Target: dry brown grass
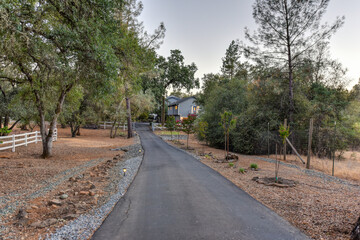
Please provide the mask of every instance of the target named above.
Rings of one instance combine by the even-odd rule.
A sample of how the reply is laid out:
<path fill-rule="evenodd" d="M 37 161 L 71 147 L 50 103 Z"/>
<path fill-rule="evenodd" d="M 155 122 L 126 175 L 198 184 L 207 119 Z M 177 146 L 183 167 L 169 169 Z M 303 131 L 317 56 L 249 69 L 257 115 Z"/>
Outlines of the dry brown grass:
<path fill-rule="evenodd" d="M 360 152 L 352 151 L 347 151 L 342 154 L 341 160 L 338 160 L 338 154 L 335 160 L 335 167 L 334 176 L 339 178 L 351 180 L 360 181 Z M 332 176 L 332 172 L 333 160 L 326 158 L 320 158 L 313 156 L 311 158 L 311 168 L 325 173 Z M 286 162 L 304 167 L 305 167 L 299 160 L 296 155 L 287 155 L 287 159 Z M 305 162 L 308 157 L 305 156 L 301 156 Z M 275 159 L 275 155 L 270 155 L 270 158 Z M 266 155 L 262 157 L 267 157 Z"/>

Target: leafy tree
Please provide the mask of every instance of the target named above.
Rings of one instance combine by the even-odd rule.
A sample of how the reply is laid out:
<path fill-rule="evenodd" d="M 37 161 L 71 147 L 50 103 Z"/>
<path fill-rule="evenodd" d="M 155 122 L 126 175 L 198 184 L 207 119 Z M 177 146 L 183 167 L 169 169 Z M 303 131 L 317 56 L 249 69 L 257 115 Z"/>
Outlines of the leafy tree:
<path fill-rule="evenodd" d="M 225 112 L 222 114 L 221 115 L 221 125 L 224 131 L 225 143 L 225 154 L 226 152 L 225 159 L 227 159 L 228 158 L 229 152 L 230 132 L 230 131 L 234 129 L 236 125 L 236 120 L 233 116 L 232 112 L 223 111 Z"/>
<path fill-rule="evenodd" d="M 0 35 L 2 39 L 0 46 L 0 51 L 3 62 L 12 69 L 2 76 L 13 83 L 26 85 L 32 95 L 39 115 L 40 133 L 42 138 L 44 158 L 51 156 L 54 130 L 66 96 L 76 84 L 82 81 L 91 81 L 95 82 L 101 80 L 102 85 L 114 76 L 115 72 L 113 53 L 110 40 L 116 26 L 115 20 L 112 14 L 115 8 L 119 7 L 119 1 L 100 0 L 87 2 L 75 0 L 70 4 L 65 1 L 33 1 L 29 2 L 11 1 L 2 1 L 0 7 Z M 47 130 L 45 120 L 50 122 L 49 132 Z"/>
<path fill-rule="evenodd" d="M 288 88 L 288 97 L 289 105 L 288 109 L 290 122 L 293 122 L 293 114 L 295 110 L 294 99 L 294 71 L 302 60 L 304 56 L 315 48 L 318 44 L 322 44 L 328 40 L 344 23 L 344 17 L 335 19 L 337 20 L 331 25 L 325 24 L 320 24 L 321 18 L 323 17 L 330 0 L 300 1 L 278 0 L 256 0 L 253 6 L 253 16 L 259 27 L 252 35 L 247 28 L 245 37 L 255 46 L 248 46 L 244 48 L 246 55 L 254 58 L 258 64 L 271 64 L 282 67 L 282 71 L 287 74 Z"/>
<path fill-rule="evenodd" d="M 132 129 L 131 98 L 141 90 L 142 79 L 141 75 L 152 69 L 155 61 L 155 54 L 154 50 L 159 47 L 165 33 L 165 27 L 163 23 L 155 30 L 154 34 L 150 35 L 146 32 L 143 31 L 142 23 L 138 21 L 137 17 L 141 14 L 143 8 L 142 3 L 135 0 L 123 0 L 121 11 L 116 15 L 120 20 L 120 24 L 122 31 L 118 33 L 120 41 L 118 41 L 115 47 L 117 56 L 120 62 L 119 75 L 119 80 L 122 85 L 123 83 L 127 112 L 128 138 L 132 138 L 133 134 Z"/>
<path fill-rule="evenodd" d="M 176 125 L 175 117 L 173 116 L 168 116 L 167 120 L 165 125 L 167 129 L 171 132 L 171 140 L 173 139 L 173 135 L 172 133 L 175 129 Z"/>
<path fill-rule="evenodd" d="M 170 55 L 166 60 L 163 56 L 158 57 L 157 64 L 158 76 L 152 79 L 154 82 L 153 86 L 156 86 L 162 94 L 162 115 L 161 113 L 162 124 L 165 124 L 165 97 L 167 88 L 171 87 L 174 89 L 179 89 L 184 88 L 188 91 L 195 87 L 199 87 L 199 80 L 194 77 L 195 73 L 197 70 L 195 63 L 189 65 L 185 65 L 183 57 L 180 50 L 172 50 Z"/>
<path fill-rule="evenodd" d="M 193 133 L 194 133 L 194 124 L 196 119 L 196 115 L 192 114 L 189 114 L 187 118 L 182 119 L 181 123 L 182 129 L 182 131 L 186 133 L 187 135 L 187 148 L 188 150 L 189 135 Z"/>

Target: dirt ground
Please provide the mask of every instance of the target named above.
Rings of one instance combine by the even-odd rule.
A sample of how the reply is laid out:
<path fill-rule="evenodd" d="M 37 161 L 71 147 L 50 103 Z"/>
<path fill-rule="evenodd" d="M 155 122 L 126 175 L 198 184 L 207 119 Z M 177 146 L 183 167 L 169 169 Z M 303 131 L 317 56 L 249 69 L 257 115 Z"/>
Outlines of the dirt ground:
<path fill-rule="evenodd" d="M 43 234 L 48 233 L 97 205 L 99 201 L 107 197 L 106 188 L 108 192 L 115 191 L 107 186 L 115 186 L 111 181 L 113 175 L 118 173 L 112 171 L 117 162 L 122 161 L 123 151 L 110 151 L 110 149 L 128 146 L 134 144 L 134 140 L 121 137 L 109 139 L 109 130 L 98 129 L 98 130 L 81 129 L 81 135 L 71 139 L 70 129 L 58 128 L 58 141 L 54 142 L 53 157 L 46 159 L 41 159 L 41 143 L 28 145 L 28 147 L 19 147 L 14 154 L 10 151 L 0 151 L 0 210 L 3 225 L 7 227 L 7 231 L 3 238 L 28 239 L 36 239 Z M 18 208 L 6 215 L 6 207 L 19 202 Z M 49 184 L 55 187 L 51 190 L 38 195 L 38 191 L 46 190 Z M 60 201 L 60 195 L 64 195 L 64 199 Z M 34 195 L 34 198 L 30 198 L 26 195 Z M 69 178 L 72 174 L 76 174 Z"/>
<path fill-rule="evenodd" d="M 189 151 L 200 156 L 203 163 L 217 171 L 225 177 L 244 190 L 256 199 L 283 217 L 306 234 L 314 239 L 325 239 L 329 240 L 340 239 L 349 239 L 351 230 L 352 230 L 357 219 L 360 215 L 360 200 L 359 202 L 360 190 L 359 181 L 349 181 L 350 185 L 327 180 L 327 178 L 320 177 L 307 174 L 303 171 L 296 168 L 280 165 L 279 177 L 297 182 L 295 187 L 285 188 L 260 184 L 253 180 L 254 177 L 262 178 L 267 177 L 274 177 L 275 173 L 275 164 L 264 161 L 253 156 L 237 155 L 240 159 L 235 162 L 233 167 L 230 167 L 229 163 L 217 163 L 216 159 L 224 159 L 224 151 L 206 146 L 198 143 L 194 136 L 190 137 L 189 146 L 194 149 Z M 290 158 L 288 163 L 299 165 L 304 170 L 304 165 L 297 160 Z M 170 143 L 185 149 L 186 140 L 180 140 L 181 144 Z M 249 165 L 253 163 L 257 164 L 259 168 L 258 171 L 251 170 Z M 238 168 L 243 168 L 246 172 L 241 174 Z"/>
<path fill-rule="evenodd" d="M 98 130 L 81 129 L 81 135 L 75 138 L 71 138 L 70 128 L 58 128 L 58 139 L 53 146 L 53 157 L 44 160 L 40 156 L 42 152 L 42 144 L 29 144 L 28 147 L 20 147 L 16 148 L 16 152 L 12 153 L 11 150 L 0 151 L 0 183 L 0 196 L 19 190 L 26 189 L 61 172 L 72 168 L 92 159 L 113 157 L 114 152 L 109 151 L 109 149 L 133 144 L 133 139 L 127 139 L 123 137 L 111 139 L 109 138 L 110 130 L 96 129 Z"/>

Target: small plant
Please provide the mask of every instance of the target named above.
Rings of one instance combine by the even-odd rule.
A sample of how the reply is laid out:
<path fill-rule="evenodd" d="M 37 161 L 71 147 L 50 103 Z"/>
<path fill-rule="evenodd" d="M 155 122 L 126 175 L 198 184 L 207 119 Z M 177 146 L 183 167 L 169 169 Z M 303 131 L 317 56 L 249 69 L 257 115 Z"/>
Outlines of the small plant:
<path fill-rule="evenodd" d="M 229 167 L 234 167 L 234 163 L 228 163 Z"/>
<path fill-rule="evenodd" d="M 283 145 L 285 143 L 286 139 L 287 138 L 288 138 L 290 134 L 289 125 L 286 129 L 284 125 L 280 125 L 279 130 L 280 137 L 281 137 L 283 141 Z"/>
<path fill-rule="evenodd" d="M 6 136 L 12 132 L 12 130 L 10 129 L 7 128 L 9 127 L 3 127 L 5 128 L 0 128 L 0 136 Z"/>
<path fill-rule="evenodd" d="M 245 174 L 243 173 L 245 173 L 245 169 L 243 168 L 239 168 L 239 173 Z"/>
<path fill-rule="evenodd" d="M 254 163 L 253 162 L 250 166 L 251 169 L 258 169 L 258 165 Z"/>

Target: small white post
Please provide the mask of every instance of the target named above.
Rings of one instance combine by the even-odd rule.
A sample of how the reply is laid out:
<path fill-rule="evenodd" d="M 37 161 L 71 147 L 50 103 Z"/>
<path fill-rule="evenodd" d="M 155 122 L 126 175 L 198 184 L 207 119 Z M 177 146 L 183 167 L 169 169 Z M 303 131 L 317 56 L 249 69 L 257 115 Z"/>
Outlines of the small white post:
<path fill-rule="evenodd" d="M 106 129 L 106 122 L 104 122 L 104 129 Z"/>
<path fill-rule="evenodd" d="M 125 122 L 123 125 L 123 129 L 125 132 Z"/>
<path fill-rule="evenodd" d="M 12 135 L 12 152 L 15 152 L 15 135 Z"/>
<path fill-rule="evenodd" d="M 27 146 L 27 133 L 25 133 L 25 146 Z"/>
<path fill-rule="evenodd" d="M 35 142 L 37 145 L 38 141 L 38 131 L 35 131 Z"/>

